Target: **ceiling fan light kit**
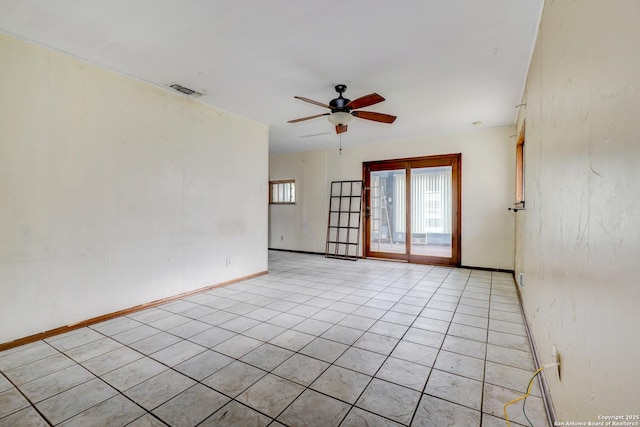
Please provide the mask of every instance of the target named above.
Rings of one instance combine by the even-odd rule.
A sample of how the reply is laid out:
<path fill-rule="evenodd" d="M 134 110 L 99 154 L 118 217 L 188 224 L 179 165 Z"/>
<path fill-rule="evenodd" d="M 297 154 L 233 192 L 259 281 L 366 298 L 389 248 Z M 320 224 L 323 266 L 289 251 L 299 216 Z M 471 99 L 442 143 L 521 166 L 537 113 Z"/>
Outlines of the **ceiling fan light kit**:
<path fill-rule="evenodd" d="M 347 125 L 353 120 L 354 116 L 353 117 L 350 113 L 342 112 L 334 112 L 336 113 L 331 113 L 328 117 L 329 122 L 330 122 L 335 125 Z"/>
<path fill-rule="evenodd" d="M 381 113 L 365 111 L 353 111 L 355 110 L 376 104 L 386 100 L 376 93 L 363 96 L 352 101 L 342 96 L 347 88 L 345 84 L 339 84 L 334 87 L 340 96 L 330 101 L 328 105 L 323 103 L 299 96 L 295 96 L 294 98 L 319 106 L 330 109 L 330 113 L 319 114 L 288 121 L 288 123 L 295 123 L 323 116 L 328 116 L 328 120 L 335 126 L 337 135 L 347 131 L 348 124 L 356 117 L 368 120 L 389 124 L 395 122 L 396 116 Z"/>

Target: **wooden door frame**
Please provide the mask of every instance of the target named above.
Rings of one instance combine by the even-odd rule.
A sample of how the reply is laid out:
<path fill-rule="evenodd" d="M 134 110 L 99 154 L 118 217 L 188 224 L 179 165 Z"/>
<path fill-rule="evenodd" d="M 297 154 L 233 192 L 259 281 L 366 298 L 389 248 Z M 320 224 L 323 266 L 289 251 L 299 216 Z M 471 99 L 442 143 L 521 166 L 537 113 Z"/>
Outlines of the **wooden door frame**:
<path fill-rule="evenodd" d="M 461 203 L 462 157 L 460 153 L 452 154 L 417 157 L 363 162 L 363 170 L 365 214 L 364 226 L 362 235 L 363 241 L 363 257 L 391 259 L 416 263 L 461 266 L 461 214 L 462 208 Z M 435 167 L 452 166 L 452 176 L 452 254 L 452 258 L 433 257 L 410 254 L 411 222 L 411 202 L 410 181 L 412 168 Z M 371 252 L 370 247 L 370 172 L 378 170 L 395 170 L 404 169 L 406 182 L 405 213 L 406 217 L 405 221 L 406 227 L 405 254 L 398 254 L 383 252 Z"/>

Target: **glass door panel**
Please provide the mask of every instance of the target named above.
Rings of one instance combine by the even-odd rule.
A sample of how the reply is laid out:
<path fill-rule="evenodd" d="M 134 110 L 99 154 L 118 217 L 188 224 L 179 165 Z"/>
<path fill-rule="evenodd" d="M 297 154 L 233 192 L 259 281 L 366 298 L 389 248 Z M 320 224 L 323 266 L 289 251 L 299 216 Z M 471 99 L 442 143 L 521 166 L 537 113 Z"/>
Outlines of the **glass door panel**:
<path fill-rule="evenodd" d="M 369 208 L 368 212 L 369 226 L 369 251 L 376 252 L 398 254 L 406 254 L 406 202 L 405 191 L 406 173 L 404 169 L 396 169 L 394 170 L 387 170 L 371 171 L 369 179 Z"/>
<path fill-rule="evenodd" d="M 411 227 L 410 254 L 417 256 L 452 258 L 452 166 L 437 167 L 412 168 L 410 182 L 411 190 Z"/>

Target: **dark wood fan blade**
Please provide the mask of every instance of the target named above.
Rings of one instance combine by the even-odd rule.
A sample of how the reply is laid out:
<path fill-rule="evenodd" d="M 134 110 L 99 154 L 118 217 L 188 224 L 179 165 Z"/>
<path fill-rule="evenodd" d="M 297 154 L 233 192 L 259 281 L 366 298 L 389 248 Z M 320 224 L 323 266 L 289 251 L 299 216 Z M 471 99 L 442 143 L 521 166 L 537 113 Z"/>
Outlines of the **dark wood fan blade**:
<path fill-rule="evenodd" d="M 381 102 L 386 99 L 376 93 L 371 93 L 373 94 L 366 95 L 357 99 L 353 100 L 346 105 L 346 108 L 357 109 L 373 105 Z"/>
<path fill-rule="evenodd" d="M 327 116 L 331 114 L 329 113 L 325 113 L 323 114 L 319 114 L 311 116 L 296 119 L 292 120 L 290 120 L 286 123 L 295 123 L 307 120 L 312 119 L 323 116 Z"/>
<path fill-rule="evenodd" d="M 397 117 L 395 116 L 381 113 L 365 111 L 353 111 L 351 114 L 356 117 L 368 120 L 385 123 L 389 124 L 394 122 Z"/>
<path fill-rule="evenodd" d="M 316 101 L 303 97 L 298 96 L 294 96 L 294 98 L 299 99 L 306 102 L 319 106 L 331 109 L 331 108 L 329 105 Z"/>
<path fill-rule="evenodd" d="M 336 130 L 336 133 L 339 134 L 343 133 L 347 131 L 347 125 L 337 125 L 335 126 Z"/>

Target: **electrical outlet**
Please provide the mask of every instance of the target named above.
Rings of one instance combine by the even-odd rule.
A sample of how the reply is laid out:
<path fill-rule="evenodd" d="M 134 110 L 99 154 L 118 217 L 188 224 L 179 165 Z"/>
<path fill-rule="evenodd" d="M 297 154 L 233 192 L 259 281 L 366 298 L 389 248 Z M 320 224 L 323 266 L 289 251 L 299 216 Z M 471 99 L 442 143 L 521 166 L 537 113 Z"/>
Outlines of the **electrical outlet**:
<path fill-rule="evenodd" d="M 232 259 L 230 258 L 226 258 L 226 267 L 228 268 L 232 266 Z"/>

